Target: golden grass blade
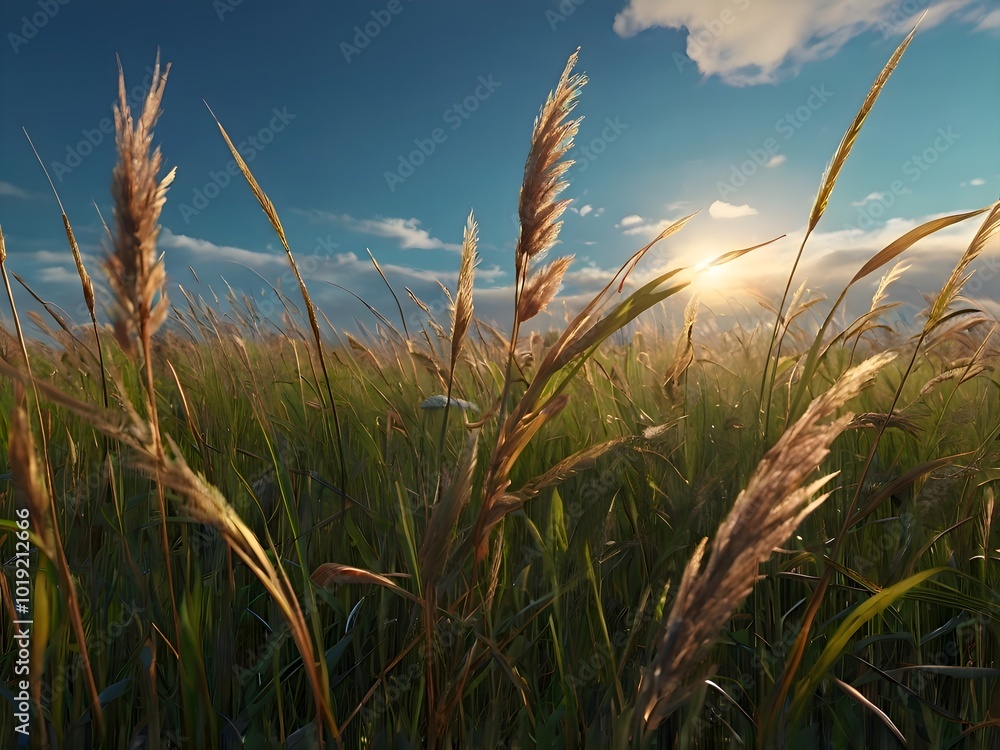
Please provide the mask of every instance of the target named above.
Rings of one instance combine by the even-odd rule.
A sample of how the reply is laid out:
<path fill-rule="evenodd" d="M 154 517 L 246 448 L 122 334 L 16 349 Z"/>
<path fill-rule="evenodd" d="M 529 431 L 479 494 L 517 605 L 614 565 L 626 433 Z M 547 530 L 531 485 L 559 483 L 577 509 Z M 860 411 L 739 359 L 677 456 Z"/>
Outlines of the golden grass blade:
<path fill-rule="evenodd" d="M 867 261 L 851 280 L 848 285 L 849 287 L 891 261 L 919 240 L 950 225 L 960 222 L 989 210 L 989 206 L 974 211 L 937 218 L 927 222 L 911 230 L 891 243 Z"/>
<path fill-rule="evenodd" d="M 370 250 L 371 249 L 365 248 L 375 268 L 389 292 L 392 296 L 397 306 L 404 332 L 408 338 L 409 335 L 405 318 L 401 305 L 397 296 L 391 285 L 385 275 L 380 265 Z"/>
<path fill-rule="evenodd" d="M 788 428 L 772 449 L 767 452 L 717 531 L 707 563 L 701 568 L 702 547 L 696 550 L 683 575 L 679 591 L 655 655 L 641 681 L 636 714 L 641 719 L 640 730 L 655 730 L 664 719 L 688 698 L 693 673 L 735 609 L 749 593 L 757 577 L 758 566 L 769 558 L 774 549 L 783 543 L 805 517 L 827 497 L 814 495 L 833 475 L 802 485 L 828 453 L 831 442 L 851 421 L 850 413 L 828 422 L 822 422 L 860 392 L 895 355 L 887 352 L 873 357 L 844 374 L 830 390 L 815 399 L 798 421 Z"/>
<path fill-rule="evenodd" d="M 26 129 L 22 129 L 48 181 L 58 203 L 71 251 L 82 285 L 84 297 L 91 317 L 95 318 L 95 299 L 92 280 L 84 266 L 81 253 L 69 221 L 57 190 L 45 166 Z"/>
<path fill-rule="evenodd" d="M 824 175 L 809 216 L 807 227 L 807 236 L 815 228 L 826 209 L 836 181 L 856 141 L 861 129 L 883 88 L 914 37 L 920 22 L 926 14 L 925 10 L 910 32 L 898 46 L 874 82 L 860 109 L 845 133 Z"/>
<path fill-rule="evenodd" d="M 473 535 L 476 566 L 485 558 L 490 530 L 514 507 L 498 507 L 510 484 L 509 474 L 518 457 L 541 427 L 560 412 L 568 403 L 568 396 L 560 394 L 549 399 L 539 411 L 519 416 L 516 421 L 506 421 L 491 457 L 484 488 L 484 499 L 478 515 Z M 516 419 L 513 413 L 508 420 Z"/>
<path fill-rule="evenodd" d="M 338 448 L 341 478 L 341 490 L 346 493 L 348 476 L 343 435 L 336 401 L 333 394 L 322 344 L 322 338 L 317 315 L 306 285 L 290 248 L 283 226 L 272 202 L 264 192 L 221 123 L 206 103 L 208 109 L 240 170 L 279 238 L 299 287 L 305 306 L 313 337 L 317 355 L 324 379 L 335 427 Z"/>
<path fill-rule="evenodd" d="M 624 285 L 628 277 L 649 250 L 656 244 L 682 229 L 698 212 L 696 211 L 675 221 L 667 227 L 655 238 L 649 243 L 638 251 L 624 264 L 616 275 L 602 292 L 602 297 L 618 280 L 618 286 L 617 290 L 619 294 L 623 291 Z M 740 253 L 747 252 L 755 248 L 750 248 L 742 251 L 734 251 Z M 727 262 L 721 259 L 726 256 L 721 256 L 715 260 L 721 262 Z M 714 262 L 708 265 L 714 265 Z"/>
<path fill-rule="evenodd" d="M 541 490 L 559 483 L 572 476 L 593 466 L 597 459 L 615 448 L 634 440 L 630 435 L 601 443 L 581 450 L 560 461 L 541 475 L 525 483 L 520 490 L 507 496 L 511 503 L 518 500 L 522 504 L 537 495 Z"/>
<path fill-rule="evenodd" d="M 419 598 L 399 586 L 385 576 L 366 570 L 351 566 L 334 563 L 323 563 L 316 568 L 311 577 L 315 584 L 323 588 L 338 585 L 356 585 L 369 584 L 382 586 L 412 601 L 419 602 Z"/>
<path fill-rule="evenodd" d="M 837 341 L 860 332 L 877 311 L 877 304 L 886 288 L 896 277 L 891 273 L 888 277 L 883 279 L 873 299 L 871 310 L 826 344 L 822 343 L 836 312 L 854 284 L 893 260 L 919 240 L 941 229 L 987 211 L 988 207 L 974 211 L 951 215 L 929 221 L 911 230 L 892 242 L 869 259 L 844 288 L 830 310 L 813 341 L 790 404 L 789 413 L 794 416 L 803 400 L 809 384 L 823 354 Z M 898 275 L 905 269 L 893 271 Z"/>
<path fill-rule="evenodd" d="M 575 330 L 573 336 L 569 338 L 565 332 L 550 350 L 546 358 L 554 371 L 560 369 L 581 354 L 592 350 L 616 331 L 629 323 L 651 307 L 685 288 L 706 268 L 721 265 L 774 242 L 780 238 L 776 238 L 757 245 L 726 253 L 714 259 L 701 268 L 677 268 L 658 276 L 635 291 L 610 311 L 595 321 L 590 317 L 584 318 L 582 313 L 566 331 Z M 603 292 L 584 310 L 592 312 L 598 307 L 595 303 L 603 296 Z M 544 368 L 539 367 L 539 376 Z M 677 223 L 685 222 L 689 216 Z M 582 330 L 588 323 L 590 328 Z"/>
<path fill-rule="evenodd" d="M 834 676 L 833 681 L 839 688 L 881 720 L 884 725 L 889 729 L 904 747 L 909 747 L 906 739 L 887 714 L 854 687 L 842 681 Z"/>
<path fill-rule="evenodd" d="M 57 190 L 38 152 L 25 129 L 22 129 L 50 185 L 60 210 L 64 227 L 81 284 L 86 306 L 91 319 L 101 373 L 102 391 L 104 406 L 108 407 L 108 395 L 103 354 L 103 349 L 101 345 L 96 317 L 96 306 L 93 282 L 83 263 L 82 255 L 69 220 Z M 113 237 L 105 224 L 104 227 L 113 242 Z"/>
<path fill-rule="evenodd" d="M 157 478 L 162 485 L 175 491 L 181 498 L 180 509 L 194 519 L 217 529 L 230 548 L 251 570 L 272 597 L 288 623 L 292 637 L 302 657 L 303 666 L 310 681 L 317 711 L 317 724 L 326 724 L 340 745 L 340 733 L 330 705 L 328 681 L 324 678 L 326 672 L 318 667 L 316 650 L 296 594 L 283 570 L 276 568 L 253 532 L 217 489 L 206 481 L 203 476 L 192 471 L 182 457 L 176 445 L 170 440 L 172 456 L 158 455 L 149 451 L 141 452 L 137 461 L 138 467 L 149 475 Z"/>

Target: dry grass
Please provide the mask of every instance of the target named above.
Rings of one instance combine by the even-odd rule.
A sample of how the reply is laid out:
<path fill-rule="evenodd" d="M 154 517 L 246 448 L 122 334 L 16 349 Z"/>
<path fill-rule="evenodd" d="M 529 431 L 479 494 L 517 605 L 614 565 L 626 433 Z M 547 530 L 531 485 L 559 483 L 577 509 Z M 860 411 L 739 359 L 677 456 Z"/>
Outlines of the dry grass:
<path fill-rule="evenodd" d="M 641 715 L 646 730 L 655 730 L 666 717 L 686 701 L 696 669 L 732 615 L 752 589 L 758 578 L 758 568 L 828 496 L 815 494 L 834 477 L 830 475 L 803 484 L 827 456 L 832 442 L 851 422 L 854 414 L 846 413 L 829 422 L 823 422 L 862 390 L 895 355 L 884 354 L 875 356 L 844 374 L 831 389 L 813 401 L 798 422 L 787 428 L 773 448 L 766 453 L 714 536 L 711 555 L 703 568 L 701 564 L 707 539 L 702 541 L 688 563 L 656 653 L 640 684 L 637 717 Z"/>
<path fill-rule="evenodd" d="M 112 175 L 112 192 L 115 228 L 112 251 L 105 260 L 105 269 L 115 302 L 112 318 L 115 337 L 122 349 L 133 358 L 137 355 L 137 342 L 142 342 L 143 348 L 165 321 L 170 308 L 166 290 L 166 275 L 163 261 L 157 250 L 160 214 L 176 170 L 172 170 L 161 180 L 163 157 L 159 147 L 153 147 L 154 130 L 159 114 L 170 65 L 161 72 L 157 57 L 148 93 L 138 120 L 134 120 L 127 99 L 124 74 L 119 63 L 119 101 L 114 111 L 118 160 Z"/>
<path fill-rule="evenodd" d="M 559 234 L 568 157 L 580 121 L 569 119 L 585 81 L 573 54 L 535 121 L 518 207 L 513 329 L 509 338 L 477 319 L 473 300 L 479 228 L 472 213 L 466 221 L 456 290 L 448 290 L 450 326 L 407 290 L 429 319 L 418 332 L 402 334 L 372 307 L 387 341 L 345 334 L 346 347 L 330 348 L 275 208 L 216 119 L 221 134 L 282 244 L 306 306 L 302 313 L 285 297 L 286 326 L 279 336 L 262 336 L 253 303 L 230 288 L 228 318 L 183 289 L 187 310 L 169 307 L 155 238 L 168 184 L 153 137 L 167 73 L 158 73 L 137 122 L 127 108 L 120 74 L 113 252 L 105 264 L 116 300 L 111 334 L 121 347 L 104 363 L 64 328 L 61 335 L 74 374 L 49 383 L 35 377 L 8 278 L 1 231 L 0 267 L 11 303 L 21 357 L 0 372 L 33 388 L 37 425 L 31 426 L 22 392 L 13 404 L 9 454 L 19 499 L 32 509 L 38 545 L 57 570 L 59 586 L 42 587 L 35 622 L 61 598 L 69 613 L 100 738 L 101 707 L 118 666 L 109 658 L 91 668 L 76 589 L 103 569 L 84 556 L 75 517 L 55 503 L 56 454 L 47 442 L 56 413 L 63 419 L 68 456 L 58 469 L 64 487 L 78 450 L 97 456 L 104 488 L 80 516 L 113 520 L 97 527 L 107 586 L 138 598 L 141 623 L 118 651 L 136 687 L 116 687 L 136 703 L 115 713 L 132 742 L 183 724 L 190 743 L 215 744 L 226 731 L 292 745 L 308 730 L 347 745 L 495 746 L 503 742 L 558 746 L 724 743 L 756 735 L 762 746 L 786 741 L 806 718 L 854 717 L 853 707 L 898 738 L 899 712 L 837 662 L 849 643 L 887 674 L 913 655 L 851 639 L 867 621 L 907 593 L 934 599 L 934 611 L 895 612 L 916 639 L 963 611 L 994 612 L 988 598 L 996 579 L 972 554 L 992 559 L 995 495 L 981 490 L 1000 426 L 972 430 L 957 410 L 991 415 L 997 351 L 991 318 L 953 314 L 971 265 L 997 234 L 998 206 L 937 219 L 905 235 L 869 260 L 848 287 L 892 261 L 923 236 L 988 210 L 986 221 L 933 304 L 906 368 L 886 365 L 913 341 L 849 367 L 872 348 L 866 336 L 880 330 L 899 264 L 884 277 L 866 314 L 827 340 L 842 294 L 811 343 L 803 323 L 823 300 L 787 286 L 765 355 L 746 331 L 718 336 L 711 357 L 699 357 L 698 303 L 692 300 L 675 341 L 646 330 L 630 346 L 605 344 L 651 308 L 688 287 L 700 269 L 672 268 L 641 284 L 631 276 L 651 248 L 683 228 L 693 215 L 674 223 L 624 262 L 619 271 L 559 332 L 522 340 L 520 327 L 553 301 L 573 258 L 543 261 Z M 884 521 L 868 518 L 945 466 L 966 482 L 961 504 L 969 511 L 939 533 L 904 544 L 921 571 L 876 566 L 852 535 Z M 708 681 L 741 662 L 718 645 L 719 634 L 745 621 L 754 682 L 738 693 L 711 683 L 746 719 L 742 730 L 694 725 Z M 79 738 L 81 702 L 70 687 L 48 702 L 40 687 L 65 640 L 39 638 L 33 703 L 56 718 L 58 739 L 69 746 Z M 912 38 L 911 33 L 886 65 L 838 148 L 810 214 L 809 232 L 822 216 L 839 173 L 879 92 Z M 788 657 L 764 674 L 758 642 L 775 642 L 792 621 L 802 626 Z M 931 559 L 945 546 L 956 561 L 954 590 L 912 588 L 948 568 Z M 941 455 L 935 440 L 947 417 L 963 428 L 964 453 Z M 962 713 L 981 721 L 985 678 L 976 671 Z M 862 497 L 877 453 L 898 475 Z M 99 371 L 109 385 L 101 407 L 74 375 Z M 89 307 L 93 290 L 64 211 L 63 220 Z M 882 368 L 892 373 L 891 398 L 863 391 Z M 836 687 L 851 709 L 813 698 L 824 681 Z M 906 381 L 932 351 L 942 364 L 913 385 Z M 171 308 L 181 334 L 152 343 Z M 228 674 L 239 651 L 251 654 L 244 680 Z M 796 347 L 779 382 L 776 366 L 782 343 Z M 762 244 L 722 254 L 704 267 L 733 262 Z M 857 610 L 844 609 L 843 590 L 870 595 Z M 970 652 L 984 664 L 994 648 L 984 635 Z M 974 517 L 982 527 L 966 538 L 946 537 Z M 841 623 L 826 644 L 814 621 Z M 824 503 L 835 475 L 846 501 Z M 220 551 L 194 548 L 199 537 L 221 539 Z M 807 541 L 772 558 L 797 530 Z M 755 411 L 764 415 L 760 431 L 741 429 Z M 470 401 L 494 405 L 470 423 Z M 816 666 L 799 676 L 804 658 L 823 649 Z M 906 721 L 928 721 L 919 708 L 903 714 Z M 325 491 L 339 499 L 340 511 L 327 508 Z M 780 725 L 793 694 L 790 730 Z M 143 506 L 156 492 L 158 515 Z"/>

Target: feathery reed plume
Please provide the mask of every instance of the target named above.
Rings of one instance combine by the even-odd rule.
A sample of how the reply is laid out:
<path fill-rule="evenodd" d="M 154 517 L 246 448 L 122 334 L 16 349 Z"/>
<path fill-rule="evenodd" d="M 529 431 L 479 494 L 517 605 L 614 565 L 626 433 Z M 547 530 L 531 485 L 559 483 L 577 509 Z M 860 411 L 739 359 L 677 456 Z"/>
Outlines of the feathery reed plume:
<path fill-rule="evenodd" d="M 571 201 L 555 199 L 568 183 L 560 179 L 574 162 L 562 159 L 572 146 L 580 121 L 565 119 L 575 106 L 581 89 L 587 82 L 586 75 L 570 75 L 578 60 L 578 49 L 570 57 L 555 89 L 549 95 L 534 123 L 531 145 L 525 168 L 518 210 L 520 233 L 515 252 L 515 269 L 518 281 L 524 283 L 530 261 L 542 257 L 557 240 L 561 225 L 560 217 Z"/>
<path fill-rule="evenodd" d="M 122 349 L 134 359 L 136 355 L 136 338 L 145 344 L 165 320 L 168 312 L 164 263 L 155 246 L 160 228 L 158 223 L 168 187 L 173 181 L 176 170 L 172 170 L 161 180 L 157 180 L 163 161 L 160 149 L 152 147 L 153 129 L 160 114 L 160 105 L 170 67 L 168 63 L 161 74 L 158 54 L 149 91 L 138 121 L 134 121 L 127 99 L 124 75 L 119 60 L 119 100 L 114 110 L 118 159 L 113 171 L 111 191 L 114 204 L 115 229 L 112 252 L 106 257 L 104 265 L 115 300 L 112 316 L 115 336 Z"/>
<path fill-rule="evenodd" d="M 111 254 L 106 257 L 104 267 L 115 298 L 112 313 L 114 335 L 122 349 L 133 361 L 137 361 L 137 350 L 141 347 L 147 412 L 155 452 L 162 456 L 154 372 L 152 364 L 152 337 L 166 319 L 170 307 L 166 291 L 166 274 L 162 255 L 158 255 L 156 244 L 160 228 L 158 222 L 168 189 L 177 171 L 173 169 L 161 180 L 157 181 L 163 160 L 159 147 L 153 148 L 153 129 L 161 113 L 160 106 L 170 66 L 169 62 L 161 74 L 158 52 L 148 93 L 138 120 L 134 120 L 127 100 L 124 73 L 119 59 L 119 100 L 114 109 L 118 159 L 112 174 L 111 192 L 114 205 L 114 230 Z M 180 635 L 180 618 L 174 589 L 166 506 L 162 485 L 157 481 L 157 498 L 160 515 L 160 537 L 173 613 L 175 635 Z"/>
<path fill-rule="evenodd" d="M 912 264 L 900 260 L 887 273 L 883 275 L 874 295 L 873 295 L 869 313 L 875 313 L 887 295 L 888 287 L 896 281 L 910 268 Z"/>
<path fill-rule="evenodd" d="M 451 367 L 452 377 L 467 333 L 471 323 L 474 309 L 473 302 L 474 273 L 476 262 L 476 252 L 478 240 L 478 227 L 473 214 L 470 212 L 464 232 L 460 268 L 456 293 L 452 310 L 451 359 Z"/>
<path fill-rule="evenodd" d="M 534 124 L 529 154 L 525 166 L 518 208 L 520 231 L 515 250 L 515 285 L 514 318 L 507 359 L 503 392 L 500 399 L 501 422 L 505 414 L 520 327 L 524 312 L 531 312 L 543 298 L 539 295 L 546 290 L 539 288 L 533 290 L 529 309 L 522 309 L 522 299 L 526 290 L 532 262 L 538 262 L 556 242 L 563 223 L 559 220 L 571 200 L 556 200 L 568 183 L 561 179 L 574 162 L 564 158 L 572 146 L 581 121 L 567 119 L 575 106 L 580 92 L 588 80 L 584 74 L 571 74 L 578 60 L 578 49 L 569 58 L 556 87 L 548 96 Z M 559 266 L 554 265 L 542 270 L 551 282 Z M 558 262 L 564 272 L 566 263 Z"/>
<path fill-rule="evenodd" d="M 883 352 L 848 371 L 825 393 L 816 398 L 798 421 L 788 428 L 762 460 L 717 531 L 707 563 L 701 566 L 707 540 L 702 541 L 688 563 L 655 655 L 643 677 L 639 689 L 637 720 L 640 716 L 646 729 L 653 730 L 689 696 L 693 673 L 737 606 L 748 596 L 758 576 L 758 567 L 828 495 L 813 496 L 834 475 L 828 475 L 803 486 L 803 482 L 828 454 L 831 443 L 853 419 L 848 413 L 827 423 L 820 423 L 860 392 L 895 355 Z"/>
<path fill-rule="evenodd" d="M 698 295 L 693 295 L 685 309 L 684 316 L 684 326 L 682 334 L 678 342 L 673 362 L 665 374 L 663 385 L 664 394 L 672 401 L 676 401 L 679 395 L 677 388 L 681 378 L 686 372 L 694 360 L 694 351 L 692 339 L 694 326 L 697 318 L 699 299 Z"/>
<path fill-rule="evenodd" d="M 528 278 L 525 284 L 519 300 L 518 317 L 523 322 L 532 318 L 544 310 L 558 292 L 564 276 L 575 256 L 563 256 L 537 271 Z"/>

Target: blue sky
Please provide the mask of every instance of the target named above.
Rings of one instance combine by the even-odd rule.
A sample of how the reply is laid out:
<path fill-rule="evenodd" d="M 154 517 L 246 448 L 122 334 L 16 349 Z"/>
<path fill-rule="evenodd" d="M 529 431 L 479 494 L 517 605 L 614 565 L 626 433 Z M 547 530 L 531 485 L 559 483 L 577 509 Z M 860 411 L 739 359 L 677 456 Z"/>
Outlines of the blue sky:
<path fill-rule="evenodd" d="M 577 255 L 563 292 L 570 307 L 600 287 L 626 257 L 673 219 L 700 210 L 689 226 L 648 257 L 637 278 L 785 234 L 789 237 L 738 262 L 703 285 L 704 301 L 722 318 L 732 313 L 726 297 L 747 301 L 749 291 L 778 299 L 823 171 L 878 72 L 918 16 L 929 9 L 920 31 L 872 112 L 796 278 L 833 297 L 869 255 L 928 217 L 987 206 L 1000 194 L 1000 9 L 992 2 L 708 0 L 521 0 L 487 3 L 406 1 L 278 4 L 249 1 L 115 3 L 5 0 L 0 13 L 0 217 L 13 271 L 80 322 L 82 299 L 54 200 L 21 129 L 26 128 L 53 176 L 95 280 L 103 247 L 95 203 L 110 218 L 109 180 L 115 151 L 107 130 L 117 89 L 116 53 L 122 60 L 132 105 L 140 103 L 156 53 L 172 64 L 156 134 L 168 167 L 178 168 L 162 217 L 161 243 L 171 280 L 209 299 L 229 284 L 267 304 L 276 302 L 257 274 L 293 293 L 282 250 L 244 181 L 227 173 L 231 158 L 204 103 L 208 103 L 237 143 L 280 215 L 315 297 L 338 328 L 375 323 L 361 303 L 324 281 L 346 286 L 388 314 L 396 309 L 365 252 L 370 249 L 401 296 L 406 285 L 438 311 L 445 303 L 436 281 L 454 287 L 464 218 L 474 209 L 481 234 L 476 303 L 482 317 L 509 319 L 517 197 L 534 116 L 574 49 L 581 47 L 579 70 L 590 77 L 575 114 L 582 115 L 560 252 Z M 908 253 L 913 265 L 896 286 L 896 298 L 914 304 L 937 290 L 977 227 L 976 219 L 923 242 Z M 977 297 L 1000 314 L 997 252 L 981 259 Z"/>

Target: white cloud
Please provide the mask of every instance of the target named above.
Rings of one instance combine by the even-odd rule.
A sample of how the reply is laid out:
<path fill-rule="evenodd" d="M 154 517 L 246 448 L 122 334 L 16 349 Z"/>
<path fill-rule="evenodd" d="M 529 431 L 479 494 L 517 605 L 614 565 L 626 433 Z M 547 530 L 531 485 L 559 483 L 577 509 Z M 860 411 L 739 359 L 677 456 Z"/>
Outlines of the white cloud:
<path fill-rule="evenodd" d="M 616 224 L 616 228 L 624 228 L 636 225 L 642 224 L 644 221 L 642 217 L 638 215 L 627 215 L 620 220 L 618 224 Z"/>
<path fill-rule="evenodd" d="M 969 185 L 974 186 L 981 186 L 985 184 L 985 180 L 981 178 L 974 178 L 969 181 Z"/>
<path fill-rule="evenodd" d="M 63 266 L 52 266 L 41 269 L 38 274 L 39 280 L 47 284 L 69 284 L 75 281 L 79 285 L 80 279 L 75 269 L 71 269 Z"/>
<path fill-rule="evenodd" d="M 747 204 L 743 204 L 738 206 L 717 200 L 710 205 L 709 213 L 712 218 L 719 219 L 731 219 L 754 215 L 758 214 L 758 211 Z"/>
<path fill-rule="evenodd" d="M 686 208 L 690 205 L 690 201 L 680 200 L 682 201 L 677 201 L 666 204 L 666 210 L 673 212 L 679 211 Z"/>
<path fill-rule="evenodd" d="M 164 249 L 184 250 L 196 255 L 195 263 L 203 263 L 222 260 L 240 263 L 256 269 L 274 265 L 284 265 L 286 261 L 283 255 L 253 251 L 231 246 L 221 246 L 206 240 L 173 233 L 169 228 L 164 227 L 159 238 L 159 245 Z"/>
<path fill-rule="evenodd" d="M 905 33 L 917 19 L 915 13 L 906 13 L 897 0 L 814 0 L 808 3 L 795 3 L 782 0 L 630 0 L 626 8 L 615 17 L 614 30 L 619 36 L 629 37 L 652 27 L 687 29 L 687 56 L 704 76 L 718 75 L 726 84 L 738 86 L 772 83 L 797 74 L 805 64 L 834 56 L 849 39 L 873 30 L 887 37 Z M 976 0 L 942 0 L 931 8 L 922 25 L 924 31 L 957 11 L 982 4 Z M 968 11 L 963 19 L 989 27 L 993 13 L 984 19 L 980 13 L 970 18 Z M 683 68 L 684 56 L 678 53 L 677 66 Z"/>
<path fill-rule="evenodd" d="M 8 182 L 0 180 L 0 197 L 10 197 L 22 199 L 29 199 L 33 197 L 32 194 Z"/>
<path fill-rule="evenodd" d="M 887 195 L 883 192 L 874 191 L 866 196 L 866 197 L 859 201 L 851 202 L 850 206 L 858 207 L 862 206 L 871 201 L 881 201 Z"/>
<path fill-rule="evenodd" d="M 995 9 L 990 11 L 979 20 L 974 30 L 977 32 L 995 32 L 1000 31 L 1000 9 Z"/>
<path fill-rule="evenodd" d="M 626 236 L 636 236 L 646 239 L 652 239 L 658 235 L 676 221 L 676 219 L 648 220 L 642 218 L 636 215 L 631 215 L 622 219 L 615 227 L 621 229 Z"/>
<path fill-rule="evenodd" d="M 784 163 L 787 157 L 783 154 L 776 154 L 770 158 L 764 165 L 765 168 L 774 168 Z"/>
<path fill-rule="evenodd" d="M 420 228 L 420 220 L 412 218 L 377 217 L 373 219 L 358 219 L 347 214 L 335 214 L 330 212 L 315 210 L 305 211 L 297 210 L 296 212 L 306 216 L 312 220 L 324 223 L 335 223 L 355 232 L 396 240 L 402 249 L 441 249 L 460 251 L 462 245 L 447 243 L 430 235 L 427 230 Z"/>
<path fill-rule="evenodd" d="M 583 206 L 579 210 L 579 216 L 583 217 L 592 212 L 593 208 L 591 205 L 588 204 Z"/>

